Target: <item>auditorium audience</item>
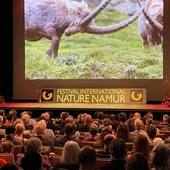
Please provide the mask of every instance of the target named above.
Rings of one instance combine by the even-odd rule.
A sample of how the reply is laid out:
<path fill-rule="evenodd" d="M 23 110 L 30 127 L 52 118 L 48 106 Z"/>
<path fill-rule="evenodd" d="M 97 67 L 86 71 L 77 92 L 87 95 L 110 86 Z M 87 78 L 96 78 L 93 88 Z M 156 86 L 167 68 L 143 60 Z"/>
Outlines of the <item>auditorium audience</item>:
<path fill-rule="evenodd" d="M 99 169 L 104 170 L 112 170 L 110 169 L 117 170 L 125 170 L 125 166 L 126 162 L 125 163 L 126 149 L 126 145 L 124 141 L 125 140 L 119 139 L 114 139 L 110 144 L 111 161 L 112 162 L 103 163 L 99 168 Z"/>
<path fill-rule="evenodd" d="M 32 112 L 27 111 L 21 112 L 21 118 L 17 118 L 15 110 L 8 114 L 5 123 L 3 122 L 5 117 L 4 112 L 0 109 L 0 137 L 2 138 L 0 142 L 2 152 L 13 152 L 14 145 L 20 145 L 24 153 L 23 147 L 27 148 L 24 158 L 17 161 L 17 163 L 24 169 L 34 169 L 40 168 L 49 169 L 52 167 L 50 163 L 41 158 L 42 155 L 52 155 L 55 153 L 49 153 L 54 150 L 54 146 L 58 146 L 63 147 L 63 152 L 61 158 L 56 164 L 55 169 L 82 169 L 80 170 L 88 169 L 88 170 L 97 168 L 96 163 L 96 158 L 107 158 L 111 159 L 111 162 L 105 163 L 100 166 L 99 169 L 114 169 L 125 170 L 125 158 L 127 158 L 125 142 L 133 142 L 133 145 L 131 153 L 128 152 L 127 166 L 127 170 L 140 169 L 144 169 L 148 170 L 148 162 L 152 169 L 153 170 L 169 170 L 170 164 L 169 146 L 170 140 L 168 137 L 163 142 L 162 133 L 157 138 L 157 127 L 159 127 L 161 131 L 170 131 L 170 116 L 166 115 L 164 117 L 165 121 L 161 124 L 153 121 L 153 115 L 150 111 L 143 117 L 141 122 L 141 114 L 137 112 L 132 117 L 127 120 L 127 116 L 126 113 L 122 112 L 117 115 L 109 115 L 102 112 L 95 112 L 97 119 L 92 119 L 91 115 L 85 113 L 79 115 L 75 126 L 73 116 L 66 112 L 61 112 L 61 120 L 57 121 L 50 117 L 50 113 L 48 112 L 43 113 L 40 117 L 36 118 L 37 122 L 33 119 L 31 119 Z M 88 146 L 81 149 L 82 145 L 81 140 L 90 141 L 94 141 L 93 147 L 98 149 L 95 150 Z M 34 160 L 30 159 L 33 158 L 36 163 L 34 168 L 27 163 Z M 54 136 L 55 129 L 59 130 L 60 136 Z M 99 136 L 96 135 L 100 126 L 101 132 Z M 33 129 L 27 128 L 25 131 L 25 126 L 29 127 L 31 124 Z M 155 146 L 152 152 L 149 151 Z M 39 145 L 36 149 L 34 145 Z"/>
<path fill-rule="evenodd" d="M 81 150 L 79 155 L 78 160 L 80 166 L 79 170 L 95 170 L 96 168 L 96 153 L 94 149 L 95 148 L 93 148 L 89 146 L 84 146 Z"/>
<path fill-rule="evenodd" d="M 67 141 L 64 146 L 63 151 L 61 157 L 61 159 L 59 159 L 55 167 L 55 169 L 62 169 L 75 170 L 79 170 L 78 158 L 80 150 L 80 148 L 77 142 L 73 141 Z"/>

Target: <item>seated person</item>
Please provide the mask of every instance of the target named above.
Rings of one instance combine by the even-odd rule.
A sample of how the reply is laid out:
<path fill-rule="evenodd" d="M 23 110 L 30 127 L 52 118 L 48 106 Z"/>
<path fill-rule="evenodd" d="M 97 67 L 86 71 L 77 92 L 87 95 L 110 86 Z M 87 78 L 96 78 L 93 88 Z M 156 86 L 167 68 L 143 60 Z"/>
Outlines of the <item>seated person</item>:
<path fill-rule="evenodd" d="M 11 126 L 7 127 L 6 127 L 5 131 L 6 135 L 6 137 L 1 139 L 1 143 L 5 140 L 9 140 L 15 145 L 21 145 L 19 146 L 23 147 L 23 145 L 22 141 L 14 136 L 15 132 L 15 128 Z"/>
<path fill-rule="evenodd" d="M 117 170 L 125 170 L 125 163 L 126 149 L 126 145 L 124 141 L 125 140 L 119 139 L 114 139 L 110 144 L 110 150 L 111 158 L 111 162 L 105 163 L 103 163 L 99 168 L 99 169 L 104 170 L 112 170 L 110 169 Z"/>
<path fill-rule="evenodd" d="M 96 168 L 96 153 L 94 149 L 95 148 L 93 148 L 89 146 L 84 146 L 81 150 L 79 155 L 78 160 L 80 167 L 80 169 L 78 170 L 95 170 Z"/>
<path fill-rule="evenodd" d="M 78 143 L 81 148 L 82 146 L 82 145 L 81 141 L 72 137 L 75 133 L 75 125 L 71 123 L 67 123 L 64 128 L 64 136 L 58 137 L 54 139 L 54 146 L 58 146 L 63 147 L 67 141 L 72 140 Z"/>
<path fill-rule="evenodd" d="M 149 170 L 148 161 L 144 156 L 142 153 L 138 152 L 136 152 L 136 153 L 128 158 L 127 163 L 127 169 L 125 170 Z"/>
<path fill-rule="evenodd" d="M 31 138 L 27 140 L 25 148 L 26 150 L 26 152 L 23 158 L 17 160 L 16 162 L 17 166 L 21 166 L 24 170 L 38 170 L 43 167 L 44 168 L 48 169 L 52 168 L 50 163 L 44 159 L 41 158 L 40 152 L 42 147 L 42 143 L 39 139 L 35 137 L 31 137 Z"/>
<path fill-rule="evenodd" d="M 1 153 L 12 153 L 13 152 L 14 144 L 9 140 L 3 140 L 1 143 L 1 147 L 2 145 L 1 149 Z"/>
<path fill-rule="evenodd" d="M 87 114 L 84 119 L 84 122 L 83 123 L 78 125 L 77 128 L 78 131 L 87 132 L 89 132 L 89 128 L 91 123 L 92 123 L 92 119 L 91 115 L 89 115 Z"/>
<path fill-rule="evenodd" d="M 64 146 L 62 154 L 61 159 L 59 159 L 54 169 L 60 169 L 58 168 L 73 170 L 79 170 L 78 157 L 80 150 L 80 148 L 77 142 L 73 141 L 67 141 Z"/>
<path fill-rule="evenodd" d="M 133 141 L 135 137 L 141 135 L 147 136 L 147 134 L 143 129 L 142 131 L 143 125 L 143 124 L 141 120 L 137 118 L 134 122 L 135 130 L 135 131 L 130 132 L 130 137 Z"/>
<path fill-rule="evenodd" d="M 90 137 L 85 137 L 84 140 L 87 141 L 97 141 L 97 135 L 96 137 L 98 130 L 98 126 L 95 124 L 91 124 L 89 129 L 90 135 Z"/>
<path fill-rule="evenodd" d="M 104 148 L 103 149 L 96 152 L 97 158 L 111 158 L 110 153 L 109 147 L 111 142 L 111 141 L 115 139 L 115 136 L 111 134 L 107 134 L 104 138 Z"/>

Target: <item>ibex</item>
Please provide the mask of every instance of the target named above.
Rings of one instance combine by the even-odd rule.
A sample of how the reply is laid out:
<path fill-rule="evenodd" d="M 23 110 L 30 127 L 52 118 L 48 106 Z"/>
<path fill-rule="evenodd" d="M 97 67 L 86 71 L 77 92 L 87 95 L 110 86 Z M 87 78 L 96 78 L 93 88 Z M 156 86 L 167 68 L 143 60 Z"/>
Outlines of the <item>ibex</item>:
<path fill-rule="evenodd" d="M 54 52 L 54 58 L 57 57 L 58 53 L 60 39 L 63 33 L 64 33 L 68 36 L 79 32 L 83 32 L 93 34 L 103 34 L 115 32 L 127 26 L 131 23 L 141 14 L 141 9 L 135 14 L 125 21 L 119 23 L 114 25 L 103 27 L 98 27 L 90 26 L 93 20 L 112 0 L 103 0 L 91 13 L 87 4 L 83 2 L 78 2 L 71 0 L 25 0 L 25 39 L 29 41 L 37 41 L 42 38 L 46 38 L 53 41 L 51 47 L 47 50 L 46 54 L 46 58 L 51 58 Z"/>
<path fill-rule="evenodd" d="M 146 3 L 145 1 L 143 12 L 139 17 L 138 23 L 139 27 L 139 30 L 143 43 L 144 48 L 145 46 L 158 47 L 156 46 L 163 43 L 163 0 L 146 0 Z"/>

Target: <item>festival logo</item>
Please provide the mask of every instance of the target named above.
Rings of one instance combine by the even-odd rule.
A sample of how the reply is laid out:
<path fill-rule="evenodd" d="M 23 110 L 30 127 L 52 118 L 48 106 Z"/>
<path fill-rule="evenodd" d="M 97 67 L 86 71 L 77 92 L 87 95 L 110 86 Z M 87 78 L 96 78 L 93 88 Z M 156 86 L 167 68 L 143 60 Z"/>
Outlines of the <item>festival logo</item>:
<path fill-rule="evenodd" d="M 42 89 L 41 96 L 41 101 L 51 101 L 49 102 L 53 101 L 53 97 L 54 89 Z"/>
<path fill-rule="evenodd" d="M 130 102 L 141 102 L 139 103 L 143 102 L 143 90 L 130 90 Z"/>

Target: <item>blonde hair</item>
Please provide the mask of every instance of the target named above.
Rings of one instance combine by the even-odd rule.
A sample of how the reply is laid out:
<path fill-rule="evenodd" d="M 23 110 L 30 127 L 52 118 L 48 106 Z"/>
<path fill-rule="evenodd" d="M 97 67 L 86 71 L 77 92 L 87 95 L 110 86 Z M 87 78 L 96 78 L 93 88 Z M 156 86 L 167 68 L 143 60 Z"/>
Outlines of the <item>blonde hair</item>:
<path fill-rule="evenodd" d="M 25 130 L 25 126 L 21 123 L 18 123 L 15 127 L 16 133 L 17 135 L 21 135 L 24 130 Z"/>
<path fill-rule="evenodd" d="M 62 163 L 69 164 L 75 164 L 77 163 L 80 150 L 80 148 L 77 142 L 73 141 L 67 141 L 64 146 L 61 158 L 62 162 Z"/>

